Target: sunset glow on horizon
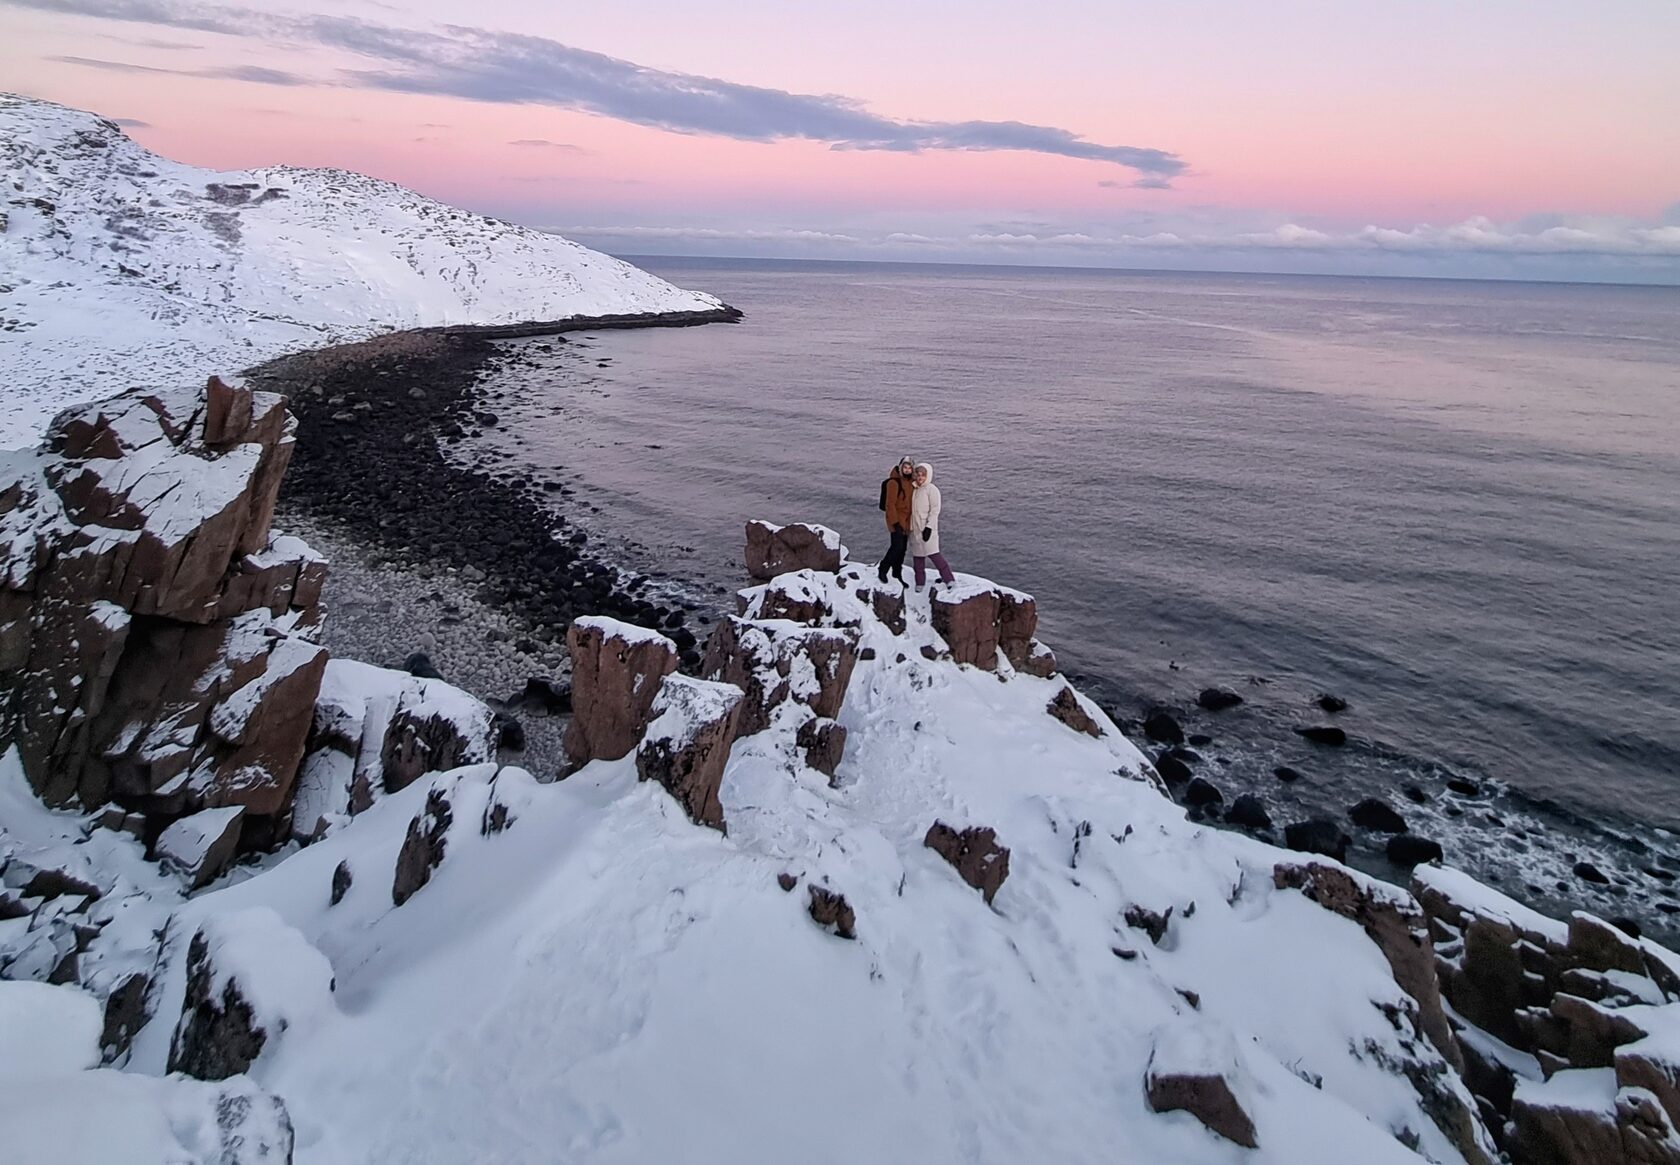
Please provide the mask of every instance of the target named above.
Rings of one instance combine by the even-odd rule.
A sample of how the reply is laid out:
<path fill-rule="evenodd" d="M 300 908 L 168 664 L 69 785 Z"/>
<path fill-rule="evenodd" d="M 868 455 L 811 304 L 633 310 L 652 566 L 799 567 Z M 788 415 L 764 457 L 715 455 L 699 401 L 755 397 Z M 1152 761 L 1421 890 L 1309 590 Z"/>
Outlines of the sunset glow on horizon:
<path fill-rule="evenodd" d="M 555 230 L 619 253 L 717 254 L 1680 281 L 1680 84 L 1671 53 L 1680 40 L 1680 7 L 1654 0 L 1600 6 L 1555 2 L 1378 6 L 1299 0 L 1260 5 L 1204 0 L 1173 6 L 1053 0 L 1031 14 L 997 3 L 855 4 L 817 12 L 756 0 L 706 12 L 657 1 L 617 12 L 570 12 L 518 1 L 315 4 L 292 0 L 255 7 L 187 0 L 0 0 L 2 87 L 118 118 L 138 142 L 172 159 L 225 169 L 278 163 L 358 169 L 481 212 Z"/>

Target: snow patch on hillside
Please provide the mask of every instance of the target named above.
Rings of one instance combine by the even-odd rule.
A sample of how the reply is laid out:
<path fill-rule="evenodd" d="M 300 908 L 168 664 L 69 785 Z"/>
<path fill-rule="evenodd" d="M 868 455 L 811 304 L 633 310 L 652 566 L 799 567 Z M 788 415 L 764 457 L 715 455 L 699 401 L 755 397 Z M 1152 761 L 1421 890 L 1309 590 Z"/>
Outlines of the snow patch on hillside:
<path fill-rule="evenodd" d="M 278 166 L 222 173 L 173 162 L 142 149 L 109 120 L 49 103 L 0 93 L 0 373 L 9 406 L 0 418 L 0 448 L 31 443 L 57 408 L 140 384 L 152 389 L 234 372 L 288 352 L 414 327 L 555 320 L 572 316 L 708 310 L 722 306 L 715 297 L 680 289 L 635 267 L 561 238 L 449 207 L 393 184 L 347 171 Z"/>

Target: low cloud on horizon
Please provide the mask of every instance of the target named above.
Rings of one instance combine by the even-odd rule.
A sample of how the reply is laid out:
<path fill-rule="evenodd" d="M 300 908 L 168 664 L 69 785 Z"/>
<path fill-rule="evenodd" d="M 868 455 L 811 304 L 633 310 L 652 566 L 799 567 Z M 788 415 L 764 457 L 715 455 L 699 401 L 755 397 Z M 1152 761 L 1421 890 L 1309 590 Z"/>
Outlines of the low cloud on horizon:
<path fill-rule="evenodd" d="M 277 85 L 333 85 L 518 105 L 534 104 L 589 113 L 663 130 L 767 142 L 794 138 L 827 143 L 833 149 L 893 151 L 1021 151 L 1114 164 L 1137 172 L 1140 185 L 1159 189 L 1188 169 L 1174 152 L 1156 148 L 1096 143 L 1063 128 L 1012 121 L 903 121 L 868 111 L 862 103 L 842 96 L 805 94 L 656 69 L 542 37 L 455 25 L 427 32 L 327 14 L 285 15 L 178 0 L 0 0 L 7 6 L 149 26 L 272 41 L 299 41 L 377 62 L 378 68 L 343 68 L 316 79 L 290 71 L 256 68 L 180 70 L 69 56 L 57 60 L 97 68 L 237 79 Z"/>

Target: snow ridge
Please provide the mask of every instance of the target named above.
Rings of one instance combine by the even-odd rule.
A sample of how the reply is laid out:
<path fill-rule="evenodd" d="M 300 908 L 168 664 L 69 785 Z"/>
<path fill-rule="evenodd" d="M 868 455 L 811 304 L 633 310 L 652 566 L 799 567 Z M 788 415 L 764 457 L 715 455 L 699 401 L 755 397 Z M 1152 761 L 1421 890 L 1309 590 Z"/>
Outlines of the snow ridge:
<path fill-rule="evenodd" d="M 565 239 L 446 206 L 395 184 L 343 170 L 277 166 L 217 173 L 150 154 L 107 119 L 43 101 L 0 93 L 0 377 L 8 387 L 8 408 L 0 424 L 0 448 L 30 443 L 57 408 L 137 384 L 155 388 L 232 372 L 299 349 L 361 339 L 392 329 L 468 324 L 498 325 L 586 316 L 719 309 L 717 298 L 680 289 L 643 271 Z"/>

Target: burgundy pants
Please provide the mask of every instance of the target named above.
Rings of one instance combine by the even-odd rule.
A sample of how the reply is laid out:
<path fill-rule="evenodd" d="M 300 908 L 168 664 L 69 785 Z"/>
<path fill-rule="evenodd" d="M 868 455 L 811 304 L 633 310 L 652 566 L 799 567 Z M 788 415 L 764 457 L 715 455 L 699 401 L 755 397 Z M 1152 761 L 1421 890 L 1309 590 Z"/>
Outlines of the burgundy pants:
<path fill-rule="evenodd" d="M 955 583 L 954 575 L 947 561 L 942 553 L 936 553 L 930 556 L 913 556 L 913 567 L 916 586 L 919 588 L 925 585 L 926 565 L 930 560 L 938 570 L 942 581 L 948 585 Z"/>

